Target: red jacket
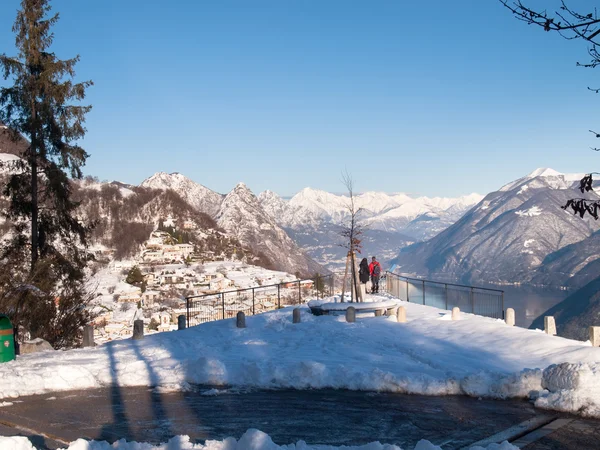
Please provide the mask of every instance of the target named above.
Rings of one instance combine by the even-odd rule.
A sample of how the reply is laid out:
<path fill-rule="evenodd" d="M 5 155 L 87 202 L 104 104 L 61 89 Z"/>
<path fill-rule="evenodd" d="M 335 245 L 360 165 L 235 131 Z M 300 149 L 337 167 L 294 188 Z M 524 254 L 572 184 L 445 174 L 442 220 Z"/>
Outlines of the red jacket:
<path fill-rule="evenodd" d="M 371 275 L 373 275 L 374 269 L 375 266 L 379 266 L 380 271 L 379 275 L 381 275 L 381 267 L 379 262 L 377 261 L 373 262 L 372 261 L 369 265 L 369 271 Z"/>

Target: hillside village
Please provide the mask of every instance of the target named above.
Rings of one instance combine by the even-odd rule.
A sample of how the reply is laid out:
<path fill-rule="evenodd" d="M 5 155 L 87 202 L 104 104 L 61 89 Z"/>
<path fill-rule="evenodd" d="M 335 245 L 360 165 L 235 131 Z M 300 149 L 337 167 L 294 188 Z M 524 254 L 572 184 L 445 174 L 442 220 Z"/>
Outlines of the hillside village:
<path fill-rule="evenodd" d="M 112 261 L 93 276 L 88 283 L 88 289 L 96 297 L 91 305 L 94 322 L 95 341 L 100 342 L 132 336 L 132 321 L 143 318 L 145 333 L 170 331 L 177 329 L 177 316 L 187 313 L 185 297 L 193 296 L 208 296 L 240 289 L 255 288 L 294 281 L 298 278 L 292 274 L 270 270 L 247 264 L 233 257 L 228 257 L 223 254 L 217 255 L 211 251 L 196 251 L 196 246 L 190 243 L 177 243 L 172 232 L 155 230 L 144 243 L 137 256 L 128 260 Z M 276 309 L 279 305 L 273 294 L 266 293 L 252 302 L 242 298 L 248 304 L 229 308 L 216 308 L 217 297 L 207 299 L 201 309 L 202 317 L 191 318 L 194 324 L 210 320 L 216 320 L 231 316 L 244 307 L 261 311 Z M 160 227 L 173 230 L 175 224 L 171 216 L 166 218 Z M 184 229 L 194 229 L 194 222 L 184 222 Z M 302 283 L 304 289 L 313 287 L 309 280 Z M 239 300 L 238 294 L 235 299 L 229 298 L 224 302 L 232 303 Z M 103 255 L 110 254 L 110 250 L 103 250 Z"/>

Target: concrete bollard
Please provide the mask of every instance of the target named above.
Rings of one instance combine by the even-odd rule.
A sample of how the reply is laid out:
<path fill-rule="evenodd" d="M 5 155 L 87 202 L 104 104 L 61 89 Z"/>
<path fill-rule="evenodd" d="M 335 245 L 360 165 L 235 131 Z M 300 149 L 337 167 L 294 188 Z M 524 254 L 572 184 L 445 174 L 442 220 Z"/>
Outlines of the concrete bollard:
<path fill-rule="evenodd" d="M 406 309 L 404 306 L 400 306 L 397 311 L 397 322 L 401 323 L 405 323 L 407 318 L 407 314 Z"/>
<path fill-rule="evenodd" d="M 143 339 L 144 335 L 144 333 L 143 320 L 139 319 L 134 321 L 133 332 L 133 334 L 132 339 L 136 340 Z"/>
<path fill-rule="evenodd" d="M 460 311 L 459 307 L 454 307 L 452 308 L 452 312 L 451 319 L 454 320 L 460 320 Z"/>
<path fill-rule="evenodd" d="M 557 335 L 555 320 L 553 316 L 545 316 L 544 319 L 544 332 L 547 334 L 552 335 Z"/>
<path fill-rule="evenodd" d="M 589 336 L 591 343 L 593 347 L 600 347 L 600 327 L 598 326 L 590 326 L 589 329 Z"/>
<path fill-rule="evenodd" d="M 293 323 L 300 323 L 301 321 L 301 313 L 300 308 L 294 308 L 293 313 Z"/>
<path fill-rule="evenodd" d="M 507 308 L 505 314 L 505 323 L 510 326 L 515 326 L 515 312 L 513 308 Z"/>
<path fill-rule="evenodd" d="M 178 318 L 178 330 L 182 330 L 186 329 L 186 316 L 184 315 L 179 315 Z"/>
<path fill-rule="evenodd" d="M 94 330 L 93 325 L 85 325 L 83 329 L 83 347 L 91 347 L 95 346 L 94 339 Z"/>
<path fill-rule="evenodd" d="M 246 327 L 245 320 L 245 314 L 243 311 L 239 311 L 236 316 L 236 327 L 239 328 L 244 328 Z"/>
<path fill-rule="evenodd" d="M 356 310 L 355 308 L 351 306 L 346 309 L 346 321 L 349 323 L 354 323 L 356 319 Z"/>
<path fill-rule="evenodd" d="M 383 310 L 379 309 L 377 309 L 376 311 L 375 309 L 374 315 L 375 313 L 375 317 L 379 317 L 383 315 Z"/>

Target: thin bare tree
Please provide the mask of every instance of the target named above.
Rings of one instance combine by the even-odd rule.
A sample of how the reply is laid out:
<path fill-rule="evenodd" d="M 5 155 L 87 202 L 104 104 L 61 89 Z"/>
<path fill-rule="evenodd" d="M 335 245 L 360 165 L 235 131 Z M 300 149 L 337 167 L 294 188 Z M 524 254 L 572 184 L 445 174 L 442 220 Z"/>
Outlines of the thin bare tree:
<path fill-rule="evenodd" d="M 346 206 L 348 214 L 344 223 L 342 224 L 340 234 L 344 239 L 342 246 L 348 249 L 347 260 L 349 259 L 351 267 L 351 301 L 358 297 L 358 287 L 356 269 L 356 252 L 361 253 L 362 245 L 362 236 L 364 232 L 364 227 L 359 223 L 359 219 L 362 209 L 357 206 L 354 192 L 354 183 L 352 177 L 345 169 L 342 173 L 342 181 L 347 190 L 349 199 Z M 348 264 L 346 264 L 346 269 L 342 289 L 342 301 L 344 301 L 344 294 Z"/>

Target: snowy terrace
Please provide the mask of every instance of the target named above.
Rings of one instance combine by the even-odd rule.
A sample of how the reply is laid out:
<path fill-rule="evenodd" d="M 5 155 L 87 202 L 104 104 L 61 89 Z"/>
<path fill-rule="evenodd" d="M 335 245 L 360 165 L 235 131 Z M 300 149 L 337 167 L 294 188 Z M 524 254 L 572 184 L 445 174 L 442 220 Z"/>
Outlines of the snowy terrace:
<path fill-rule="evenodd" d="M 365 317 L 347 324 L 343 316 L 314 316 L 303 306 L 300 324 L 292 324 L 292 307 L 253 316 L 246 318 L 247 328 L 237 330 L 234 319 L 211 322 L 180 331 L 150 335 L 139 341 L 127 340 L 111 342 L 95 348 L 25 355 L 12 362 L 0 365 L 0 398 L 7 399 L 25 395 L 76 389 L 87 389 L 115 384 L 121 386 L 160 386 L 164 388 L 185 390 L 192 384 L 243 386 L 268 389 L 285 388 L 329 388 L 416 393 L 430 395 L 464 395 L 502 399 L 512 397 L 533 398 L 537 407 L 574 412 L 600 418 L 600 349 L 589 344 L 548 335 L 542 332 L 508 326 L 501 320 L 461 313 L 460 320 L 450 321 L 450 311 L 404 302 L 408 317 L 406 323 L 398 323 L 394 317 Z"/>

